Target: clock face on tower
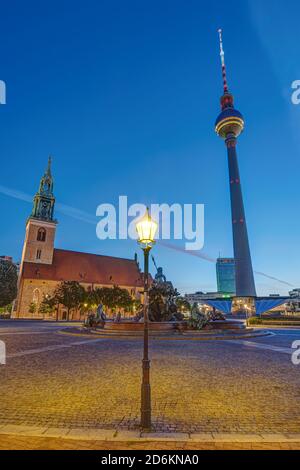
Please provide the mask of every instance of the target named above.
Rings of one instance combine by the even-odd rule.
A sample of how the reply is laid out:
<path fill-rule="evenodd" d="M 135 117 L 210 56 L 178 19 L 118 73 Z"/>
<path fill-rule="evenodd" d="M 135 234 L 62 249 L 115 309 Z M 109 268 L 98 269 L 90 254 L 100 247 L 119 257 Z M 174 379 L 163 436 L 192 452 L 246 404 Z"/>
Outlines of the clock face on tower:
<path fill-rule="evenodd" d="M 51 207 L 49 202 L 47 201 L 41 201 L 40 210 L 40 214 L 41 218 L 45 219 L 49 219 L 50 217 L 50 213 Z"/>

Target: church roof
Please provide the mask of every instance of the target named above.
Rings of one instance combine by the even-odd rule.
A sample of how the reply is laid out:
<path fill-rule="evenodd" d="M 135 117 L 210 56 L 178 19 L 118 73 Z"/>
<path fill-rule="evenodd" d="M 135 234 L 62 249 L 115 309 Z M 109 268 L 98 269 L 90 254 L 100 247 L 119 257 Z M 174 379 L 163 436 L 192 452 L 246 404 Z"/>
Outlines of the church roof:
<path fill-rule="evenodd" d="M 75 281 L 93 284 L 112 285 L 114 284 L 122 286 L 139 287 L 143 286 L 142 274 L 135 260 L 100 255 L 59 249 L 54 249 L 53 263 L 50 265 L 38 263 L 24 262 L 22 274 L 23 279 L 36 279 L 60 281 Z"/>

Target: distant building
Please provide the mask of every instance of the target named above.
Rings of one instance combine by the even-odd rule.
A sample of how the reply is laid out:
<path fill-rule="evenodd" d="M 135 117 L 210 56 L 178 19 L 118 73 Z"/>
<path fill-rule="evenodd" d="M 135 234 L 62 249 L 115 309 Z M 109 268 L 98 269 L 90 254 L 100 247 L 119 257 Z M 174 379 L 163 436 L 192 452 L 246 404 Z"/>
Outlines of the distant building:
<path fill-rule="evenodd" d="M 6 261 L 13 262 L 13 258 L 11 256 L 1 255 L 0 258 L 1 260 Z"/>
<path fill-rule="evenodd" d="M 218 258 L 216 265 L 217 287 L 219 294 L 235 295 L 236 291 L 235 274 L 235 260 L 232 258 Z"/>
<path fill-rule="evenodd" d="M 292 298 L 299 298 L 300 301 L 300 288 L 296 288 L 289 292 L 289 296 Z"/>
<path fill-rule="evenodd" d="M 7 261 L 12 263 L 16 266 L 17 270 L 18 275 L 19 274 L 20 266 L 20 262 L 15 262 L 13 261 L 13 257 L 5 255 L 0 255 L 0 261 Z"/>
<path fill-rule="evenodd" d="M 289 313 L 294 313 L 299 314 L 300 312 L 300 288 L 296 288 L 289 292 L 290 298 L 290 299 L 286 304 L 286 311 Z"/>
<path fill-rule="evenodd" d="M 204 293 L 200 291 L 192 294 L 185 294 L 185 299 L 192 305 L 195 303 L 203 303 L 204 300 L 210 300 L 220 298 L 220 293 L 216 292 L 212 292 Z"/>

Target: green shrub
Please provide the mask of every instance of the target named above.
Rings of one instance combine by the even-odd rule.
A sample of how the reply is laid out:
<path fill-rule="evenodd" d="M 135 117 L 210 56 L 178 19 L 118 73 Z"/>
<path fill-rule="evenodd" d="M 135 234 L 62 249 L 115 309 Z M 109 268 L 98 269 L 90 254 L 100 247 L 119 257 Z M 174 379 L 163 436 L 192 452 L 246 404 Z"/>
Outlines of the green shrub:
<path fill-rule="evenodd" d="M 262 323 L 262 319 L 258 317 L 250 317 L 248 320 L 248 324 L 251 325 L 258 325 Z"/>
<path fill-rule="evenodd" d="M 251 325 L 261 325 L 272 324 L 276 325 L 289 323 L 289 324 L 293 323 L 294 324 L 300 324 L 300 318 L 298 317 L 290 317 L 286 316 L 278 317 L 267 317 L 263 316 L 261 317 L 252 317 L 248 319 L 248 324 Z"/>
<path fill-rule="evenodd" d="M 28 313 L 35 314 L 37 311 L 37 304 L 35 302 L 31 302 L 29 305 L 28 311 L 30 312 Z"/>

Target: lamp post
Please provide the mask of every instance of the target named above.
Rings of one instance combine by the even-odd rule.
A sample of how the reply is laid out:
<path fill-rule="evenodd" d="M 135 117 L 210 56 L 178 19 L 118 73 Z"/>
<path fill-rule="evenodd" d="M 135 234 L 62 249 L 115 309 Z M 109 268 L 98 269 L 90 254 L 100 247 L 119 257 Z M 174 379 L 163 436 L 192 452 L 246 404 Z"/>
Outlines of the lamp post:
<path fill-rule="evenodd" d="M 144 307 L 143 311 L 144 315 L 144 347 L 142 365 L 142 375 L 141 398 L 141 427 L 146 431 L 151 431 L 151 400 L 150 377 L 150 363 L 148 351 L 149 341 L 149 326 L 148 311 L 149 301 L 148 297 L 149 279 L 149 254 L 152 247 L 155 243 L 154 237 L 157 229 L 157 223 L 151 219 L 148 208 L 145 215 L 136 225 L 136 229 L 138 234 L 138 242 L 142 247 L 144 254 Z"/>
<path fill-rule="evenodd" d="M 246 315 L 246 326 L 248 326 L 248 308 L 249 308 L 247 304 L 244 304 L 244 307 Z"/>

